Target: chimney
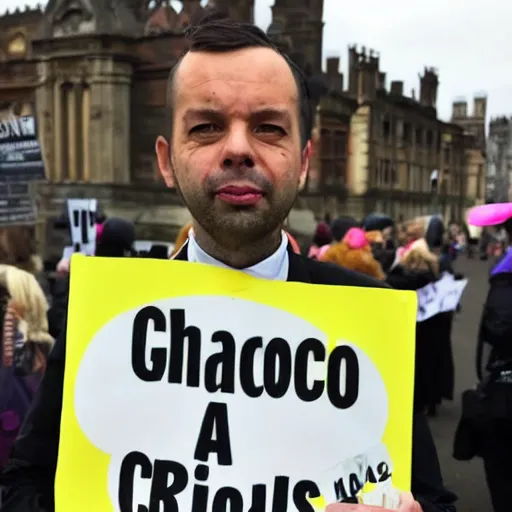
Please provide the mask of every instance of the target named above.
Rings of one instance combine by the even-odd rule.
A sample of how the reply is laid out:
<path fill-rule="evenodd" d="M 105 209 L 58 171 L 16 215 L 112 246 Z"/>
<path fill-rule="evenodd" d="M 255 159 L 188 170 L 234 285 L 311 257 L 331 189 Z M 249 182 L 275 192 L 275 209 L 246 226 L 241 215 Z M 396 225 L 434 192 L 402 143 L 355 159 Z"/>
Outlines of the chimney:
<path fill-rule="evenodd" d="M 452 118 L 453 120 L 460 119 L 466 119 L 467 117 L 467 101 L 463 100 L 458 100 L 452 103 Z"/>
<path fill-rule="evenodd" d="M 348 75 L 349 86 L 348 84 L 349 93 L 353 96 L 357 96 L 358 93 L 360 72 L 360 63 L 359 65 L 360 55 L 356 45 L 352 45 L 354 46 L 349 46 L 348 57 L 349 77 Z"/>
<path fill-rule="evenodd" d="M 424 74 L 420 78 L 420 104 L 427 107 L 435 108 L 437 100 L 437 93 L 439 82 L 437 71 L 433 68 L 424 67 Z"/>
<path fill-rule="evenodd" d="M 483 95 L 479 95 L 474 97 L 473 117 L 485 120 L 486 115 L 487 103 L 487 98 Z"/>
<path fill-rule="evenodd" d="M 326 65 L 327 75 L 329 78 L 333 77 L 337 77 L 339 73 L 340 59 L 339 57 L 328 57 L 327 60 Z"/>
<path fill-rule="evenodd" d="M 399 96 L 403 96 L 403 91 L 404 85 L 403 81 L 392 81 L 391 83 L 390 92 L 391 94 Z"/>
<path fill-rule="evenodd" d="M 331 89 L 339 92 L 343 91 L 343 74 L 339 73 L 340 61 L 340 57 L 328 57 L 326 61 L 326 75 L 327 81 Z"/>

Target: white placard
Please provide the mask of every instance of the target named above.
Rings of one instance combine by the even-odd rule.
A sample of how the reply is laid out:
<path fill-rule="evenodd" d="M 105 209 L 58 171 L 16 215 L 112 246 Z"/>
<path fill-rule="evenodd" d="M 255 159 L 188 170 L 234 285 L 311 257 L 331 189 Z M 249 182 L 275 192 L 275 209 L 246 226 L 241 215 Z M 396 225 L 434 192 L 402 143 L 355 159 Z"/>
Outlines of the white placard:
<path fill-rule="evenodd" d="M 67 203 L 72 242 L 74 248 L 74 252 L 79 252 L 88 255 L 94 255 L 96 246 L 96 230 L 95 219 L 97 207 L 97 199 L 68 199 Z"/>
<path fill-rule="evenodd" d="M 422 322 L 440 313 L 444 312 L 455 311 L 460 301 L 465 288 L 468 282 L 467 279 L 456 280 L 452 274 L 444 273 L 442 277 L 437 281 L 417 290 L 418 300 L 418 305 L 417 322 Z"/>

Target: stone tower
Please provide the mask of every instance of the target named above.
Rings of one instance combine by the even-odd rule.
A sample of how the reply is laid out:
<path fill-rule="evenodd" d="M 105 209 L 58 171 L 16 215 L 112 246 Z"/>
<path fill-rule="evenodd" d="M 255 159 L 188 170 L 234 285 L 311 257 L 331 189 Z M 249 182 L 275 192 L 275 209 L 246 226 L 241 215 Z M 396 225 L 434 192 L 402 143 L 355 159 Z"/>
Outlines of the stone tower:
<path fill-rule="evenodd" d="M 469 115 L 467 101 L 462 99 L 453 102 L 452 107 L 452 122 L 464 127 L 466 131 L 474 135 L 478 146 L 483 152 L 486 147 L 486 118 L 487 98 L 485 93 L 475 95 L 473 102 L 473 110 L 472 115 Z"/>
<path fill-rule="evenodd" d="M 309 74 L 320 74 L 322 69 L 323 15 L 324 0 L 276 0 L 272 9 L 272 23 L 269 29 L 270 36 L 289 39 L 294 59 Z M 279 34 L 276 33 L 279 27 Z"/>

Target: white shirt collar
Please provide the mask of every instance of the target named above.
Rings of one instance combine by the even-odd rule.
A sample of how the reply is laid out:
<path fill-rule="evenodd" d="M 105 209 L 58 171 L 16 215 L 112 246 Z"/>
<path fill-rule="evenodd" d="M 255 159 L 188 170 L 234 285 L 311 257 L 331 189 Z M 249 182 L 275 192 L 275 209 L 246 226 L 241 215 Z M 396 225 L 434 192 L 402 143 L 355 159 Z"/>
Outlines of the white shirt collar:
<path fill-rule="evenodd" d="M 288 247 L 288 236 L 282 231 L 282 240 L 280 245 L 276 252 L 264 260 L 250 267 L 240 270 L 248 274 L 261 279 L 286 281 L 288 277 L 289 263 L 287 247 Z M 208 254 L 198 245 L 192 230 L 189 234 L 187 247 L 188 251 L 188 261 L 193 262 L 211 265 L 223 268 L 231 268 Z"/>

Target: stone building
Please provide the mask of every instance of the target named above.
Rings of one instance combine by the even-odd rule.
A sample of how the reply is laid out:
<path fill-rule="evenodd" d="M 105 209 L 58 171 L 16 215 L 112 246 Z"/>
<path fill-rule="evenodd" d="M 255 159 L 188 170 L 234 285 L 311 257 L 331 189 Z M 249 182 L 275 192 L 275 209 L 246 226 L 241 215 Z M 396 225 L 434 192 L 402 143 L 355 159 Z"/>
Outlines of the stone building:
<path fill-rule="evenodd" d="M 53 229 L 54 221 L 63 211 L 66 197 L 93 197 L 98 199 L 102 209 L 109 215 L 118 215 L 135 220 L 140 239 L 173 240 L 176 232 L 190 217 L 173 190 L 166 189 L 158 177 L 154 149 L 155 137 L 166 132 L 166 88 L 169 71 L 184 49 L 183 28 L 213 6 L 235 19 L 253 21 L 254 0 L 217 0 L 202 8 L 200 0 L 182 0 L 182 8 L 178 13 L 167 0 L 123 0 L 116 2 L 105 0 L 49 0 L 45 8 L 18 10 L 0 15 L 0 115 L 35 113 L 47 170 L 48 182 L 39 186 L 39 238 L 51 253 L 47 257 L 55 258 L 66 244 L 61 232 Z"/>
<path fill-rule="evenodd" d="M 328 214 L 333 215 L 344 208 L 347 198 L 348 146 L 351 118 L 357 106 L 356 100 L 345 93 L 344 75 L 340 71 L 340 59 L 336 57 L 328 58 L 323 67 L 322 54 L 323 26 L 323 0 L 276 0 L 272 9 L 272 22 L 268 30 L 268 34 L 275 44 L 287 53 L 305 73 L 310 91 L 312 114 L 315 121 L 312 135 L 313 151 L 311 167 L 306 186 L 297 203 L 301 211 L 310 210 L 318 220 Z M 311 223 L 303 216 L 304 228 Z"/>
<path fill-rule="evenodd" d="M 62 211 L 67 197 L 96 197 L 105 213 L 135 220 L 140 239 L 172 240 L 178 228 L 188 220 L 188 213 L 173 190 L 166 189 L 158 176 L 154 151 L 155 138 L 166 133 L 166 86 L 169 72 L 184 48 L 183 29 L 212 6 L 237 20 L 253 21 L 254 0 L 210 0 L 206 8 L 200 0 L 181 0 L 182 10 L 175 10 L 168 0 L 49 0 L 45 8 L 19 10 L 0 16 L 0 116 L 35 112 L 49 180 L 39 187 L 40 239 L 55 258 L 66 243 L 53 227 L 53 221 Z M 296 235 L 310 236 L 316 220 L 327 214 L 349 213 L 359 216 L 376 209 L 407 216 L 428 211 L 434 201 L 428 186 L 431 170 L 440 169 L 443 184 L 438 204 L 455 217 L 468 201 L 465 156 L 471 139 L 460 126 L 436 119 L 437 74 L 427 69 L 421 83 L 419 99 L 405 96 L 401 82 L 393 82 L 387 90 L 377 54 L 350 48 L 348 81 L 340 71 L 340 59 L 328 58 L 325 72 L 322 60 L 323 0 L 275 0 L 268 34 L 306 72 L 315 124 L 313 131 L 314 152 L 310 177 L 289 219 L 289 229 Z"/>
<path fill-rule="evenodd" d="M 480 200 L 484 192 L 475 183 L 476 178 L 468 179 L 468 173 L 473 171 L 475 161 L 483 160 L 483 155 L 478 146 L 476 137 L 468 133 L 462 125 L 440 121 L 437 116 L 436 103 L 439 80 L 435 69 L 426 68 L 420 78 L 418 96 L 414 91 L 409 95 L 405 93 L 402 81 L 392 81 L 387 88 L 385 74 L 380 69 L 379 57 L 374 51 L 352 46 L 349 50 L 349 75 L 348 94 L 357 100 L 358 107 L 351 121 L 348 188 L 349 198 L 345 205 L 348 211 L 362 215 L 375 210 L 385 212 L 397 217 L 407 217 L 431 213 L 441 213 L 447 218 L 463 219 L 466 209 Z M 439 178 L 437 193 L 432 193 L 431 178 L 435 170 Z"/>
<path fill-rule="evenodd" d="M 501 116 L 490 120 L 489 129 L 489 134 L 487 144 L 487 200 L 491 202 L 507 202 L 511 200 L 512 196 L 512 118 Z"/>

